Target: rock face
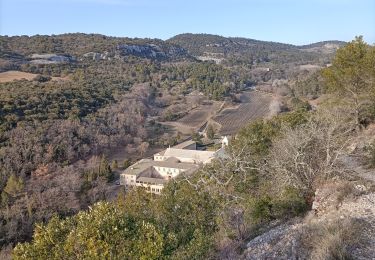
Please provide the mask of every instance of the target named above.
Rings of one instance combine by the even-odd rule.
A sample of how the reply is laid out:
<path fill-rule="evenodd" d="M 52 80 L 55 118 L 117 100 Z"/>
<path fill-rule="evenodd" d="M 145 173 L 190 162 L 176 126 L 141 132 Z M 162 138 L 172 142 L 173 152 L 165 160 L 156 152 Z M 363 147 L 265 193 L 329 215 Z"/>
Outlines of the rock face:
<path fill-rule="evenodd" d="M 85 58 L 89 58 L 95 61 L 104 60 L 110 60 L 111 58 L 110 53 L 106 51 L 104 53 L 90 52 L 84 54 L 83 57 Z"/>
<path fill-rule="evenodd" d="M 246 249 L 241 259 L 327 259 L 321 257 L 321 251 L 330 250 L 330 246 L 319 251 L 319 246 L 325 247 L 327 242 L 338 241 L 344 245 L 349 245 L 349 248 L 345 248 L 353 259 L 375 259 L 375 193 L 373 190 L 373 184 L 351 183 L 349 188 L 348 183 L 337 183 L 324 186 L 317 191 L 314 203 L 314 211 L 312 211 L 303 219 L 295 219 L 271 229 L 247 243 Z M 351 245 L 344 240 L 346 239 L 355 241 Z M 345 232 L 350 234 L 345 236 Z"/>
<path fill-rule="evenodd" d="M 243 254 L 243 259 L 251 260 L 266 259 L 299 259 L 298 246 L 298 240 L 300 229 L 303 224 L 298 222 L 300 220 L 294 220 L 294 221 L 279 226 L 259 236 L 252 240 L 247 244 L 247 248 L 244 255 Z"/>
<path fill-rule="evenodd" d="M 90 52 L 83 54 L 83 59 L 87 58 L 96 61 L 102 60 L 121 59 L 126 56 L 133 56 L 155 60 L 173 60 L 185 58 L 190 57 L 187 53 L 183 48 L 172 45 L 141 44 L 138 45 L 134 44 L 122 44 L 117 46 L 116 50 L 106 51 L 102 53 L 94 52 Z"/>
<path fill-rule="evenodd" d="M 136 45 L 122 44 L 117 47 L 117 49 L 121 55 L 124 56 L 131 55 L 145 58 L 166 60 L 169 59 L 176 59 L 181 58 L 187 55 L 187 53 L 185 49 L 173 45 L 161 46 L 154 44 Z"/>
<path fill-rule="evenodd" d="M 47 64 L 66 63 L 75 61 L 75 58 L 71 56 L 64 55 L 48 54 L 32 54 L 30 57 L 31 60 L 30 63 L 37 64 Z"/>

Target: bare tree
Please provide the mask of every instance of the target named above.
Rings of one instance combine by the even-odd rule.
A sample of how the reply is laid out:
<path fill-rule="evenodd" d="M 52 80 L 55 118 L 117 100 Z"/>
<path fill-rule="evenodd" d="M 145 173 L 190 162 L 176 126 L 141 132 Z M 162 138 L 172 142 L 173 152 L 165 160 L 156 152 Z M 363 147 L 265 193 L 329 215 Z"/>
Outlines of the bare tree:
<path fill-rule="evenodd" d="M 147 142 L 142 142 L 138 147 L 138 151 L 140 152 L 141 156 L 143 156 L 147 150 L 149 146 L 149 143 Z"/>
<path fill-rule="evenodd" d="M 322 111 L 311 117 L 307 123 L 294 128 L 288 127 L 283 128 L 283 136 L 274 142 L 269 155 L 267 159 L 268 163 L 267 171 L 280 183 L 311 191 L 316 187 L 317 181 L 328 178 L 341 173 L 338 164 L 340 156 L 344 153 L 346 148 L 350 141 L 350 135 L 355 128 L 355 122 L 349 121 L 344 113 L 338 109 Z"/>

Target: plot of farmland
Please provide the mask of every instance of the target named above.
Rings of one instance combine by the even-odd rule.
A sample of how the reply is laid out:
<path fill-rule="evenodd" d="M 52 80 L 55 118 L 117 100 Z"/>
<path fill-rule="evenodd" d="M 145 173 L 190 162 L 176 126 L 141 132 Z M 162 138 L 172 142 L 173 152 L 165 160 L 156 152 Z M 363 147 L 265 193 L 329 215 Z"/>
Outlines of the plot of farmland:
<path fill-rule="evenodd" d="M 241 97 L 241 103 L 238 107 L 234 108 L 228 108 L 224 110 L 217 116 L 212 119 L 221 125 L 220 131 L 219 131 L 221 135 L 232 135 L 236 133 L 240 128 L 244 126 L 248 123 L 252 121 L 257 119 L 266 117 L 269 113 L 269 105 L 272 99 L 272 96 L 259 92 L 252 91 L 248 92 L 244 92 Z"/>
<path fill-rule="evenodd" d="M 163 122 L 164 125 L 168 125 L 173 127 L 178 131 L 183 134 L 185 134 L 189 135 L 194 131 L 198 131 L 216 112 L 219 108 L 222 103 L 220 102 L 216 102 L 216 101 L 211 104 L 201 105 L 194 109 L 190 111 L 187 115 L 180 119 L 174 122 Z"/>

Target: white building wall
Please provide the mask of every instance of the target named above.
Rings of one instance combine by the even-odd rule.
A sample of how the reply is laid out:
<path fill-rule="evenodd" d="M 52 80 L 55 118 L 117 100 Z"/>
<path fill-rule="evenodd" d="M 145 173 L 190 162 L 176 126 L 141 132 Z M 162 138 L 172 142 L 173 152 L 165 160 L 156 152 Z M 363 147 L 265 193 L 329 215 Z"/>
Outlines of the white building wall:
<path fill-rule="evenodd" d="M 166 179 L 170 177 L 173 178 L 174 178 L 180 174 L 180 173 L 184 171 L 184 169 L 172 168 L 166 167 L 154 166 L 154 168 L 162 177 Z"/>
<path fill-rule="evenodd" d="M 123 185 L 128 186 L 132 186 L 136 185 L 136 176 L 131 174 L 121 174 L 120 177 L 120 184 Z"/>

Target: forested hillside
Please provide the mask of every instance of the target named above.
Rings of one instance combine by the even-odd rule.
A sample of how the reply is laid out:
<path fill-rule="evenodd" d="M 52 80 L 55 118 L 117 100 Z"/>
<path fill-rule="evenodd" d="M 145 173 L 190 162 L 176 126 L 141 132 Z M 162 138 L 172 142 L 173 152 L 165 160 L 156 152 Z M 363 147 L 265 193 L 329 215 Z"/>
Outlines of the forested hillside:
<path fill-rule="evenodd" d="M 345 42 L 331 41 L 302 46 L 298 46 L 274 42 L 269 42 L 243 38 L 234 37 L 228 38 L 220 36 L 207 34 L 180 34 L 167 41 L 181 46 L 187 50 L 191 54 L 195 56 L 204 56 L 220 58 L 224 58 L 228 64 L 244 64 L 257 65 L 263 63 L 281 64 L 292 63 L 304 64 L 305 63 L 316 63 L 323 64 L 329 62 L 331 56 L 338 47 L 342 46 Z M 323 49 L 328 43 L 332 47 L 327 54 L 332 54 L 327 56 L 323 56 L 317 52 L 307 51 L 314 47 Z"/>
<path fill-rule="evenodd" d="M 114 190 L 118 189 L 114 183 L 115 173 L 130 163 L 130 156 L 144 153 L 149 146 L 158 146 L 174 142 L 176 137 L 165 132 L 162 126 L 149 118 L 163 117 L 167 109 L 178 106 L 171 118 L 186 111 L 191 105 L 186 102 L 186 95 L 196 90 L 208 99 L 221 99 L 252 84 L 250 76 L 213 63 L 197 62 L 180 47 L 160 40 L 117 38 L 99 35 L 69 34 L 57 36 L 7 37 L 1 36 L 1 70 L 15 70 L 34 74 L 34 80 L 21 79 L 0 83 L 0 138 L 1 242 L 2 246 L 30 239 L 34 224 L 48 220 L 54 214 L 65 216 L 73 214 L 97 201 L 113 196 Z M 128 157 L 122 162 L 112 162 L 103 156 L 118 148 L 122 148 Z"/>
<path fill-rule="evenodd" d="M 309 259 L 368 259 L 373 257 L 374 233 L 374 206 L 373 201 L 375 184 L 372 175 L 361 176 L 353 167 L 352 160 L 373 170 L 375 157 L 375 139 L 373 134 L 375 89 L 375 47 L 364 43 L 362 38 L 357 38 L 338 50 L 331 67 L 319 71 L 325 86 L 326 101 L 314 110 L 302 107 L 266 120 L 255 121 L 240 130 L 227 150 L 229 158 L 217 160 L 190 176 L 182 176 L 169 183 L 160 196 L 151 194 L 141 189 L 134 190 L 126 194 L 120 194 L 115 202 L 99 202 L 89 209 L 70 217 L 52 217 L 49 222 L 35 226 L 33 238 L 30 242 L 18 244 L 13 253 L 14 259 L 63 259 L 70 258 L 139 259 L 252 259 L 256 258 Z M 12 190 L 21 189 L 22 183 L 12 185 Z"/>
<path fill-rule="evenodd" d="M 248 230 L 266 225 L 268 221 L 301 214 L 309 207 L 313 187 L 280 187 L 278 198 L 264 192 L 273 181 L 262 176 L 271 169 L 263 169 L 262 160 L 268 157 L 275 141 L 281 140 L 286 126 L 291 132 L 296 127 L 303 132 L 306 122 L 314 121 L 315 126 L 320 125 L 319 117 L 307 111 L 306 96 L 312 92 L 316 97 L 328 91 L 328 86 L 341 75 L 301 70 L 298 66 L 312 63 L 319 66 L 331 61 L 330 56 L 314 50 L 301 51 L 302 47 L 237 38 L 222 38 L 216 36 L 182 38 L 178 36 L 168 41 L 153 39 L 134 39 L 82 34 L 66 34 L 53 36 L 0 36 L 0 71 L 26 72 L 36 76 L 31 80 L 18 79 L 0 83 L 0 189 L 1 195 L 0 224 L 0 246 L 6 250 L 21 242 L 32 243 L 18 246 L 15 252 L 15 258 L 65 258 L 63 254 L 71 258 L 110 258 L 115 255 L 121 258 L 201 258 L 221 252 L 218 246 L 227 241 L 244 241 L 249 238 Z M 115 182 L 118 172 L 129 166 L 132 158 L 142 155 L 149 149 L 173 145 L 180 135 L 171 132 L 158 122 L 176 119 L 205 102 L 216 100 L 237 103 L 235 95 L 258 84 L 267 84 L 275 88 L 269 93 L 277 95 L 284 89 L 285 100 L 294 101 L 284 109 L 295 111 L 264 122 L 260 120 L 240 131 L 238 141 L 233 142 L 232 159 L 204 169 L 190 180 L 172 183 L 161 197 L 154 197 L 141 191 L 119 196 L 117 202 L 102 202 L 89 211 L 88 207 L 100 201 L 113 200 L 119 189 Z M 357 124 L 367 124 L 372 121 L 371 107 L 362 108 L 362 103 L 351 99 L 357 107 Z M 201 61 L 195 56 L 218 50 L 223 51 L 224 62 Z M 104 156 L 119 148 L 127 155 L 124 161 L 110 161 Z M 81 232 L 85 234 L 81 241 L 73 239 Z M 55 232 L 52 241 L 44 232 Z M 101 233 L 96 236 L 91 233 L 95 228 Z M 91 241 L 99 247 L 91 247 L 86 241 Z M 140 250 L 129 250 L 128 243 Z M 218 40 L 219 45 L 208 46 Z M 246 147 L 235 147 L 246 143 Z"/>

